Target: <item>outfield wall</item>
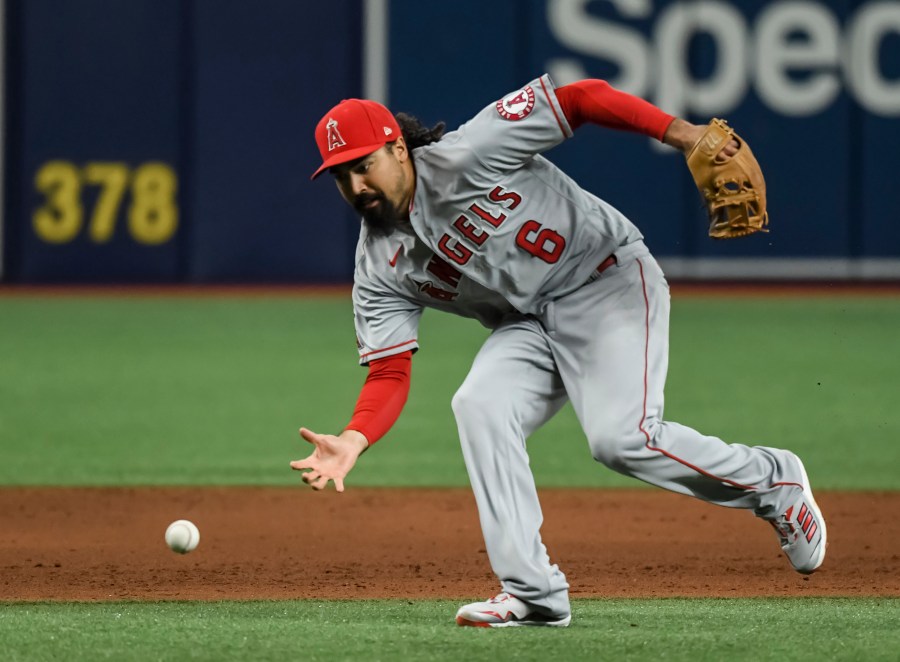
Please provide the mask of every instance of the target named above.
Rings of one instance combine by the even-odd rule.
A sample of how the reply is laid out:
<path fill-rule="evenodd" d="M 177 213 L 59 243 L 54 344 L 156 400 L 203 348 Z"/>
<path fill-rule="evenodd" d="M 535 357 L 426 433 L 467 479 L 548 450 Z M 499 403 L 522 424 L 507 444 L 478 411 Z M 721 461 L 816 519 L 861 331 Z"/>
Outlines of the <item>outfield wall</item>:
<path fill-rule="evenodd" d="M 366 95 L 423 118 L 455 126 L 502 95 L 548 70 L 559 85 L 587 76 L 600 77 L 694 121 L 724 115 L 750 140 L 768 178 L 772 232 L 738 241 L 713 243 L 706 236 L 698 196 L 678 154 L 638 137 L 587 127 L 548 155 L 578 180 L 634 218 L 671 277 L 738 278 L 900 279 L 900 1 L 868 0 L 672 1 L 634 0 L 458 0 L 453 3 L 424 3 L 411 0 L 335 0 L 328 2 L 213 0 L 78 0 L 5 0 L 6 114 L 3 278 L 5 282 L 333 283 L 350 280 L 357 224 L 327 181 L 307 181 L 318 160 L 311 132 L 320 115 L 341 98 Z"/>

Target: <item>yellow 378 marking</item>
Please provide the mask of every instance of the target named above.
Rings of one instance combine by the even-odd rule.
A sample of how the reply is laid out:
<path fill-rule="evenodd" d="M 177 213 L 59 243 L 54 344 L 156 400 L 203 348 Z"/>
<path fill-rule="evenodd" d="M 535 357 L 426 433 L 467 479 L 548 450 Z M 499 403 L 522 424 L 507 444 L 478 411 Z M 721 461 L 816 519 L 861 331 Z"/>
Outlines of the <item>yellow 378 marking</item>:
<path fill-rule="evenodd" d="M 131 194 L 126 212 L 128 232 L 136 242 L 152 245 L 161 244 L 172 238 L 178 226 L 177 179 L 175 171 L 167 164 L 160 162 L 144 163 L 131 170 L 127 164 L 119 162 L 89 162 L 82 168 L 68 161 L 54 160 L 44 164 L 35 174 L 35 189 L 44 196 L 43 204 L 34 211 L 32 219 L 35 232 L 44 242 L 60 244 L 74 240 L 84 228 L 85 212 L 82 196 L 86 185 L 100 188 L 88 221 L 87 234 L 93 243 L 107 243 L 113 236 L 126 192 Z"/>

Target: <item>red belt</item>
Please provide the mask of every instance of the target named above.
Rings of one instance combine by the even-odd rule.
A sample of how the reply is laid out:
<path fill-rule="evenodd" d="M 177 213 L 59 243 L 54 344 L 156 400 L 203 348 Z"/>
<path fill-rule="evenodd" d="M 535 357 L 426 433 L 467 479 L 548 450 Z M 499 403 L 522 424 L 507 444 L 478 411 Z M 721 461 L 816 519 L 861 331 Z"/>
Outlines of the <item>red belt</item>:
<path fill-rule="evenodd" d="M 618 263 L 614 253 L 600 263 L 595 270 L 598 275 L 601 274 L 610 267 Z"/>

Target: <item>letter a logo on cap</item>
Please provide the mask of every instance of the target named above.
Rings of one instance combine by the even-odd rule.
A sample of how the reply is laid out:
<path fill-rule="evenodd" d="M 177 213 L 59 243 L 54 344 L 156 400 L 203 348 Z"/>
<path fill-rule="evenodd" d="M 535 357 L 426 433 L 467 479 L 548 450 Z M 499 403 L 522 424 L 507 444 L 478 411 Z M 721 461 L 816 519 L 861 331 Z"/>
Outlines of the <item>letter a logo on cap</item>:
<path fill-rule="evenodd" d="M 336 148 L 341 147 L 346 145 L 346 143 L 339 132 L 337 127 L 338 123 L 335 119 L 330 118 L 326 124 L 328 143 L 328 148 L 329 152 L 334 150 Z"/>
<path fill-rule="evenodd" d="M 395 118 L 387 108 L 377 102 L 361 99 L 345 99 L 322 116 L 316 125 L 314 136 L 322 162 L 312 177 L 316 178 L 324 171 L 333 167 L 359 159 L 374 152 L 393 140 L 398 139 L 402 132 Z"/>

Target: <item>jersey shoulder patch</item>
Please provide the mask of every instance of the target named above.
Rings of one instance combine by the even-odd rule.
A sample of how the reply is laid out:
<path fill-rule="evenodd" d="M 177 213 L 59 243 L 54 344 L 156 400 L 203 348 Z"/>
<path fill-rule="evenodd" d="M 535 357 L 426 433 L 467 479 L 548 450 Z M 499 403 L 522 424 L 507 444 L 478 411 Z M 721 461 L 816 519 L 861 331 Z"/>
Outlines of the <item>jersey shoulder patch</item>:
<path fill-rule="evenodd" d="M 523 88 L 507 95 L 497 102 L 496 107 L 498 114 L 505 119 L 511 121 L 517 121 L 526 118 L 533 111 L 535 103 L 535 93 L 531 86 L 527 86 Z"/>

